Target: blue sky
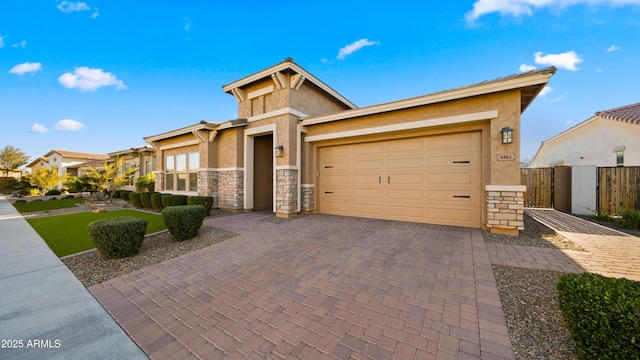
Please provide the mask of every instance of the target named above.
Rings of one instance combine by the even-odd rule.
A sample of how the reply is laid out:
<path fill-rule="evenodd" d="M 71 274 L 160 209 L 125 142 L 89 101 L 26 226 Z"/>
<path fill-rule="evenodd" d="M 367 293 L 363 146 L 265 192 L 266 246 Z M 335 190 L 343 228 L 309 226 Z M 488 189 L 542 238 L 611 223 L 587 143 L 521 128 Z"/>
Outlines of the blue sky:
<path fill-rule="evenodd" d="M 53 149 L 95 153 L 106 153 L 144 145 L 143 137 L 191 125 L 203 120 L 224 121 L 237 117 L 237 104 L 233 96 L 224 93 L 221 86 L 290 58 L 360 107 L 432 93 L 551 65 L 559 68 L 544 96 L 539 96 L 522 116 L 522 157 L 532 157 L 544 140 L 592 116 L 597 111 L 640 102 L 640 0 L 490 0 L 439 2 L 409 1 L 380 2 L 364 1 L 160 1 L 89 0 L 85 1 L 23 0 L 0 2 L 0 146 L 13 145 L 35 159 Z"/>

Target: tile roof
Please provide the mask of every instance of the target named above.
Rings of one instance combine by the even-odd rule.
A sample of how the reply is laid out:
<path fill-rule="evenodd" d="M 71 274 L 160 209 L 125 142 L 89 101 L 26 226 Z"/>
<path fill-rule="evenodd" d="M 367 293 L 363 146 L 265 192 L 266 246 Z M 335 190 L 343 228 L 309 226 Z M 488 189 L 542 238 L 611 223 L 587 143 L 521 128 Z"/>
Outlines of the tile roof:
<path fill-rule="evenodd" d="M 635 103 L 637 104 L 633 104 L 612 109 L 596 112 L 596 115 L 606 119 L 636 124 L 640 124 L 640 103 Z"/>
<path fill-rule="evenodd" d="M 62 150 L 52 150 L 45 155 L 44 156 L 45 158 L 55 152 L 63 156 L 68 157 L 75 158 L 90 159 L 101 160 L 105 160 L 110 158 L 110 156 L 105 154 L 96 154 L 77 152 Z"/>

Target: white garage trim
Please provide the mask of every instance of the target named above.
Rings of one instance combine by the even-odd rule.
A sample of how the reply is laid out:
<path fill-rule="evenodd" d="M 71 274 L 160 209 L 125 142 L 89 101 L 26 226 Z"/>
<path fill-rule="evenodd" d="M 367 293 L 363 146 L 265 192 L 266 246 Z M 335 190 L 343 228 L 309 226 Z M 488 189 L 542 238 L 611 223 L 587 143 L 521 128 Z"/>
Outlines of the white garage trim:
<path fill-rule="evenodd" d="M 363 129 L 345 131 L 311 136 L 305 137 L 305 142 L 310 142 L 336 139 L 359 136 L 379 134 L 397 131 L 410 130 L 445 125 L 451 125 L 455 124 L 481 120 L 493 119 L 498 117 L 498 110 L 489 111 L 466 114 L 411 122 L 399 124 L 388 125 Z"/>

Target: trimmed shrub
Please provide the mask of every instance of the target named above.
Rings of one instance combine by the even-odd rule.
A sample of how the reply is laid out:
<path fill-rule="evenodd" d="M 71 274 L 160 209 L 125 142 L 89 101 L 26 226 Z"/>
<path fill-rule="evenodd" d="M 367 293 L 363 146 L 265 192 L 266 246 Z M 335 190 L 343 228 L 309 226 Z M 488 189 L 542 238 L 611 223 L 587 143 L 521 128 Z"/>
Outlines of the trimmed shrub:
<path fill-rule="evenodd" d="M 156 211 L 163 211 L 162 196 L 164 196 L 160 193 L 153 193 L 150 198 L 151 202 L 151 208 Z"/>
<path fill-rule="evenodd" d="M 213 200 L 214 200 L 212 196 L 190 196 L 187 200 L 187 205 L 202 205 L 206 208 L 205 216 L 208 216 L 212 208 L 213 204 Z"/>
<path fill-rule="evenodd" d="M 635 230 L 638 230 L 640 226 L 640 211 L 634 210 L 625 210 L 620 213 L 620 218 L 616 219 L 616 222 L 623 228 Z"/>
<path fill-rule="evenodd" d="M 633 281 L 626 279 L 608 278 L 597 274 L 583 273 L 561 275 L 557 284 L 559 303 L 566 324 L 576 345 L 578 358 L 583 359 L 640 359 L 640 282 Z"/>
<path fill-rule="evenodd" d="M 61 195 L 61 191 L 57 189 L 51 189 L 45 193 L 45 196 L 48 196 Z"/>
<path fill-rule="evenodd" d="M 143 208 L 143 205 L 141 197 L 141 193 L 136 192 L 132 192 L 129 194 L 129 198 L 134 208 Z"/>
<path fill-rule="evenodd" d="M 187 205 L 187 196 L 181 195 L 175 195 L 165 194 L 167 195 L 162 195 L 162 202 L 163 208 L 166 208 L 172 206 Z"/>
<path fill-rule="evenodd" d="M 205 208 L 201 205 L 184 205 L 180 206 L 170 206 L 163 209 L 162 212 L 163 220 L 172 236 L 175 241 L 183 241 L 195 237 L 198 233 L 206 214 L 205 213 Z"/>
<path fill-rule="evenodd" d="M 114 199 L 118 199 L 121 198 L 121 190 L 115 190 L 112 192 L 112 196 Z"/>
<path fill-rule="evenodd" d="M 88 226 L 88 232 L 91 239 L 103 258 L 108 259 L 122 258 L 130 256 L 136 255 L 142 245 L 148 223 L 146 219 L 127 216 L 125 217 L 110 218 L 91 222 Z"/>
<path fill-rule="evenodd" d="M 133 192 L 129 190 L 121 190 L 120 189 L 119 194 L 121 198 L 122 199 L 126 201 L 130 201 L 130 194 Z"/>
<path fill-rule="evenodd" d="M 144 192 L 140 193 L 142 204 L 145 209 L 152 209 L 151 198 L 152 193 L 148 192 Z"/>

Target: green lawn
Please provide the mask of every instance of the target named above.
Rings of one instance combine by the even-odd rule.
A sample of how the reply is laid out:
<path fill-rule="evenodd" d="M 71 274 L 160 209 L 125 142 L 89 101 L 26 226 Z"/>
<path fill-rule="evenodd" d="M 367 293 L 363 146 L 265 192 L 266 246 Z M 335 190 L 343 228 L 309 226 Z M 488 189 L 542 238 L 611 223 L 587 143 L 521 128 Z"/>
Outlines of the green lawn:
<path fill-rule="evenodd" d="M 54 200 L 49 200 L 21 202 L 17 202 L 12 205 L 17 209 L 18 212 L 23 213 L 38 211 L 54 210 L 55 209 L 75 207 L 77 203 L 78 204 L 82 204 L 85 200 L 82 198 L 68 198 L 64 199 Z"/>
<path fill-rule="evenodd" d="M 29 219 L 27 221 L 34 229 L 45 241 L 55 254 L 60 257 L 91 249 L 95 247 L 88 235 L 87 227 L 89 223 L 98 220 L 115 217 L 130 216 L 148 219 L 147 234 L 166 229 L 162 216 L 154 214 L 133 210 L 117 210 L 101 213 L 85 212 Z"/>

